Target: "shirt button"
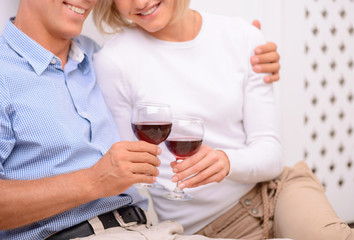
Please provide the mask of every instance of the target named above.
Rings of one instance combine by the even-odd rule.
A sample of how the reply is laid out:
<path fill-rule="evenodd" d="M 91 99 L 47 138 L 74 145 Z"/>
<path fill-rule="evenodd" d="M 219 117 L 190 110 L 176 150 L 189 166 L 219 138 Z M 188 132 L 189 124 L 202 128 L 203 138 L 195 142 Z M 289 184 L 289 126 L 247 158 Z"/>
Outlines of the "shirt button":
<path fill-rule="evenodd" d="M 57 60 L 54 58 L 53 57 L 50 63 L 52 64 L 56 64 Z"/>
<path fill-rule="evenodd" d="M 81 113 L 81 116 L 85 118 L 88 118 L 88 114 L 86 113 Z"/>

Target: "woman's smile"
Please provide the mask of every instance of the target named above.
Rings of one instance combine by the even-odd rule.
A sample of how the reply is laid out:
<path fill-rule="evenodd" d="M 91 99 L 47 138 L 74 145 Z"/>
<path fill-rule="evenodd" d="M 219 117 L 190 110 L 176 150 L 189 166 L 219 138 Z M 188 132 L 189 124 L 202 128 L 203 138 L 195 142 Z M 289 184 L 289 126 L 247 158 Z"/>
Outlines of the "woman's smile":
<path fill-rule="evenodd" d="M 156 4 L 150 8 L 149 7 L 144 9 L 148 9 L 149 10 L 144 10 L 140 11 L 137 15 L 146 16 L 152 15 L 153 13 L 157 12 L 157 11 L 159 7 L 161 2 L 160 2 Z"/>

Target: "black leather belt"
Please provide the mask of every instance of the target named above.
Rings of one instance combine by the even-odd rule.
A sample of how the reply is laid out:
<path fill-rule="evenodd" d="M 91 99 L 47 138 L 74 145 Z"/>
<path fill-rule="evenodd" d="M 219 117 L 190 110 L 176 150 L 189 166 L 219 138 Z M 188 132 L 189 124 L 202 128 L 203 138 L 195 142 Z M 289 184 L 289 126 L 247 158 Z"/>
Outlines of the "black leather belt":
<path fill-rule="evenodd" d="M 129 206 L 123 208 L 117 209 L 118 214 L 115 217 L 113 212 L 109 212 L 98 216 L 99 220 L 103 223 L 104 229 L 115 227 L 120 227 L 118 226 L 125 227 L 136 223 L 139 224 L 145 224 L 147 221 L 145 213 L 141 208 L 134 206 Z M 86 221 L 56 233 L 49 237 L 45 239 L 50 240 L 67 240 L 75 238 L 86 237 L 94 234 L 93 228 L 91 226 L 88 221 Z"/>

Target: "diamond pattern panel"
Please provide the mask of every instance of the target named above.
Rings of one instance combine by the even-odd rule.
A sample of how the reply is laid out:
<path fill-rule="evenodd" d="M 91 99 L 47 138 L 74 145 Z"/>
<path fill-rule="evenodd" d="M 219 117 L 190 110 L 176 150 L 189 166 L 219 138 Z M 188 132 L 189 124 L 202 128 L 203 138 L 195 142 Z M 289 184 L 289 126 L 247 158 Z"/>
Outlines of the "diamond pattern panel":
<path fill-rule="evenodd" d="M 304 157 L 308 164 L 331 193 L 338 191 L 344 191 L 345 187 L 354 188 L 354 101 L 353 97 L 354 93 L 354 0 L 307 0 L 305 6 L 304 16 L 306 21 L 304 50 L 306 67 L 304 72 L 305 106 L 304 124 L 306 136 L 304 136 Z"/>

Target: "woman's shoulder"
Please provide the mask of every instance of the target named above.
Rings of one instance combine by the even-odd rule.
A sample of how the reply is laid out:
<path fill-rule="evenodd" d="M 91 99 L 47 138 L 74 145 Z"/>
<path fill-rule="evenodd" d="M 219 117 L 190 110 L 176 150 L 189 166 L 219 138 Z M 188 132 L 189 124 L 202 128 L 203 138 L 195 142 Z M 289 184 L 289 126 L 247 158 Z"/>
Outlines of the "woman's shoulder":
<path fill-rule="evenodd" d="M 218 29 L 221 31 L 227 31 L 231 33 L 240 34 L 240 33 L 245 34 L 255 35 L 259 35 L 260 33 L 259 29 L 258 29 L 244 19 L 240 17 L 215 14 L 211 13 L 201 12 L 201 14 L 206 24 L 207 24 L 213 28 L 214 30 Z"/>
<path fill-rule="evenodd" d="M 204 29 L 207 34 L 208 38 L 212 39 L 216 42 L 223 42 L 222 46 L 225 48 L 235 48 L 239 51 L 241 47 L 248 52 L 246 53 L 253 52 L 254 47 L 255 47 L 264 43 L 264 37 L 261 31 L 249 22 L 242 18 L 234 16 L 227 16 L 208 13 L 201 13 L 205 25 Z"/>
<path fill-rule="evenodd" d="M 125 28 L 120 32 L 116 33 L 109 38 L 103 43 L 102 50 L 105 51 L 120 51 L 127 50 L 132 48 L 137 47 L 137 43 L 141 44 L 143 39 L 144 39 L 144 36 L 140 30 L 136 28 Z"/>

